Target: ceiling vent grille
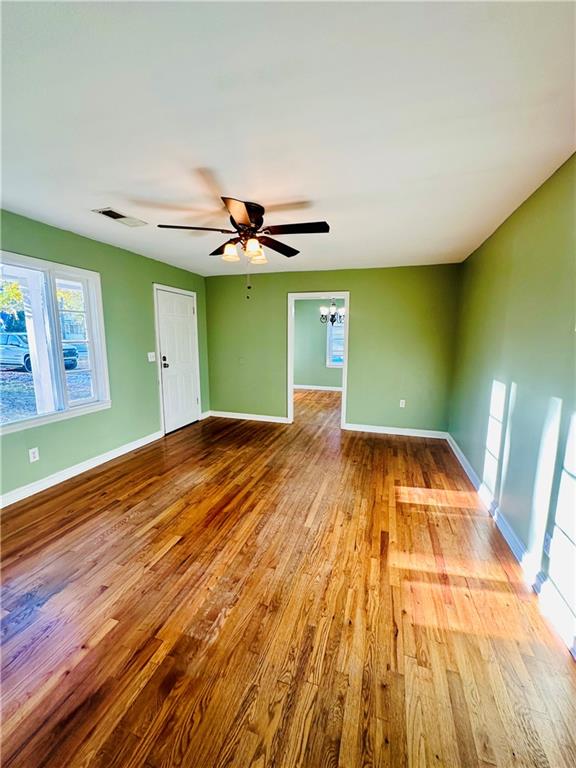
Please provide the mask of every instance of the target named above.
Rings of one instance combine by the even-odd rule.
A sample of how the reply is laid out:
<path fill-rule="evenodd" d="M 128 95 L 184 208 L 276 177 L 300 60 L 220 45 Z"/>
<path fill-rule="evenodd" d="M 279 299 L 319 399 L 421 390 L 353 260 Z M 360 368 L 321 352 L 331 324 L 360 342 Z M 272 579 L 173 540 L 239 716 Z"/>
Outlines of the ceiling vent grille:
<path fill-rule="evenodd" d="M 129 227 L 138 227 L 147 225 L 147 222 L 124 214 L 110 207 L 107 207 L 99 209 L 92 209 L 94 212 L 113 220 L 117 221 L 122 224 Z"/>

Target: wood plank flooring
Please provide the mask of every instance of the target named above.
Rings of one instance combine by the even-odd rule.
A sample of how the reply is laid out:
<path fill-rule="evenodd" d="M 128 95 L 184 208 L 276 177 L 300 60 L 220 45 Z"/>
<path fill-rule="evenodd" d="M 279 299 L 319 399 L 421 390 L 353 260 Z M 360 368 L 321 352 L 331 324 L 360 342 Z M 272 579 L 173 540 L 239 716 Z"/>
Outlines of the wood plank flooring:
<path fill-rule="evenodd" d="M 576 674 L 568 653 L 540 617 L 535 596 L 522 586 L 517 565 L 444 441 L 339 432 L 338 393 L 299 392 L 293 426 L 209 419 L 7 509 L 3 521 L 3 753 L 3 768 L 187 768 L 419 766 L 526 766 L 575 768 Z"/>

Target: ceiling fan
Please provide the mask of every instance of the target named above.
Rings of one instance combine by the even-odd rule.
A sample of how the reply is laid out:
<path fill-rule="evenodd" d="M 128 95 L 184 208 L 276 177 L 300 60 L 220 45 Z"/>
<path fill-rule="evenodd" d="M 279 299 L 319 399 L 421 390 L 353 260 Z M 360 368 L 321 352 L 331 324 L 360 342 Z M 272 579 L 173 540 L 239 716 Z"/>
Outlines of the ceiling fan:
<path fill-rule="evenodd" d="M 200 227 L 184 225 L 175 225 L 159 224 L 158 228 L 175 229 L 200 232 L 212 231 L 236 235 L 214 250 L 210 255 L 222 256 L 223 260 L 231 262 L 241 261 L 236 248 L 239 243 L 252 264 L 264 264 L 268 262 L 262 249 L 263 245 L 288 257 L 294 256 L 300 252 L 286 244 L 271 237 L 271 235 L 306 233 L 321 233 L 330 231 L 326 221 L 264 226 L 263 221 L 265 209 L 261 204 L 220 196 L 222 209 L 228 212 L 233 229 L 214 227 Z M 271 205 L 268 209 L 281 209 L 293 207 L 307 207 L 308 201 L 297 201 L 299 202 Z"/>
<path fill-rule="evenodd" d="M 161 228 L 185 230 L 206 231 L 213 231 L 236 235 L 214 250 L 210 255 L 221 256 L 226 261 L 240 261 L 236 245 L 240 243 L 251 263 L 268 263 L 261 246 L 265 246 L 287 257 L 294 257 L 299 251 L 286 244 L 269 236 L 272 235 L 330 232 L 328 222 L 323 221 L 278 225 L 263 225 L 265 209 L 262 205 L 229 197 L 221 197 L 223 203 L 230 215 L 230 221 L 234 229 L 230 229 L 207 227 L 198 227 L 182 225 L 157 225 Z"/>

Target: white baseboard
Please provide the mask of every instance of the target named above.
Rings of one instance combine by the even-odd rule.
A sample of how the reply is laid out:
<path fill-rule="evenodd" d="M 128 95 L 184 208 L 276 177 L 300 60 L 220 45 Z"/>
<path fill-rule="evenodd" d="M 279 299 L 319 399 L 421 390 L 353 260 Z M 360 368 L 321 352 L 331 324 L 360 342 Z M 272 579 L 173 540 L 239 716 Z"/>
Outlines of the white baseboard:
<path fill-rule="evenodd" d="M 293 385 L 293 390 L 304 390 L 327 391 L 335 391 L 342 392 L 344 387 L 340 386 L 333 386 L 311 385 Z"/>
<path fill-rule="evenodd" d="M 287 417 L 271 416 L 267 415 L 257 414 L 211 410 L 207 414 L 214 417 L 233 419 L 278 423 L 292 423 Z"/>
<path fill-rule="evenodd" d="M 491 506 L 487 508 L 495 522 L 497 527 L 517 560 L 521 564 L 527 553 L 527 548 L 513 530 L 502 513 L 497 503 L 494 499 Z M 529 586 L 534 587 L 532 577 L 526 579 Z"/>
<path fill-rule="evenodd" d="M 447 437 L 447 441 L 454 454 L 458 460 L 475 489 L 478 491 L 481 485 L 481 481 L 470 463 L 454 439 L 452 435 L 448 433 Z"/>
<path fill-rule="evenodd" d="M 521 563 L 525 557 L 527 552 L 526 547 L 513 530 L 502 513 L 500 509 L 497 501 L 487 487 L 484 485 L 465 455 L 451 434 L 448 434 L 447 441 L 455 456 L 458 460 L 478 494 L 481 501 L 495 522 L 500 532 L 517 560 Z"/>
<path fill-rule="evenodd" d="M 212 412 L 210 411 L 203 411 L 205 412 L 201 412 L 199 419 L 199 420 L 203 420 L 210 417 L 212 414 Z"/>
<path fill-rule="evenodd" d="M 163 437 L 163 431 L 157 431 L 131 442 L 67 468 L 31 483 L 12 490 L 2 495 L 0 502 L 0 507 L 5 507 L 53 486 L 118 457 L 142 447 Z"/>
<path fill-rule="evenodd" d="M 411 436 L 427 438 L 443 439 L 448 440 L 448 432 L 421 429 L 401 428 L 361 424 L 343 423 L 342 429 L 350 431 L 355 431 L 379 434 L 406 436 Z"/>

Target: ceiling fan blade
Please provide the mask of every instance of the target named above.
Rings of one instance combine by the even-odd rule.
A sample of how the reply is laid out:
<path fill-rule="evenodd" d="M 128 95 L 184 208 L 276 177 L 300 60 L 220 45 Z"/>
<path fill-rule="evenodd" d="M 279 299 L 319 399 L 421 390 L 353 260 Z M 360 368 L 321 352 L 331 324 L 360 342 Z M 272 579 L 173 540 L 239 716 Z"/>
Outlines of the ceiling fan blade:
<path fill-rule="evenodd" d="M 213 256 L 219 256 L 223 254 L 225 248 L 229 243 L 234 244 L 238 243 L 239 242 L 239 238 L 232 238 L 224 243 L 208 255 Z"/>
<path fill-rule="evenodd" d="M 234 198 L 226 197 L 221 198 L 233 219 L 237 224 L 257 228 L 261 226 L 263 217 L 265 211 L 264 207 L 257 203 L 246 201 L 242 201 Z"/>
<path fill-rule="evenodd" d="M 222 205 L 217 209 L 199 208 L 192 204 L 188 205 L 180 203 L 173 203 L 133 197 L 130 202 L 143 207 L 169 211 L 186 213 L 193 215 L 208 217 L 221 216 L 224 209 Z"/>
<path fill-rule="evenodd" d="M 233 198 L 225 197 L 221 198 L 232 218 L 238 223 L 247 226 L 251 226 L 252 222 L 251 222 L 248 210 L 244 202 Z"/>
<path fill-rule="evenodd" d="M 322 233 L 329 232 L 330 229 L 328 223 L 324 221 L 318 222 L 310 222 L 290 224 L 280 225 L 272 225 L 264 227 L 261 231 L 267 234 L 273 234 L 277 235 L 284 234 L 313 233 Z"/>
<path fill-rule="evenodd" d="M 200 167 L 195 169 L 195 173 L 201 180 L 208 193 L 213 199 L 218 206 L 220 210 L 226 209 L 222 202 L 222 188 L 215 173 L 211 168 L 205 167 Z"/>
<path fill-rule="evenodd" d="M 287 257 L 293 257 L 300 252 L 284 243 L 283 243 L 265 235 L 258 237 L 259 242 L 263 245 L 282 254 Z"/>
<path fill-rule="evenodd" d="M 182 230 L 205 231 L 211 231 L 223 233 L 228 233 L 235 234 L 234 230 L 225 229 L 221 228 L 203 227 L 188 226 L 182 225 L 165 225 L 159 224 L 157 228 L 175 229 Z"/>
<path fill-rule="evenodd" d="M 312 206 L 312 202 L 308 200 L 296 200 L 291 202 L 279 203 L 267 204 L 265 207 L 267 212 L 274 211 L 292 210 L 299 209 L 304 209 L 308 208 Z"/>

